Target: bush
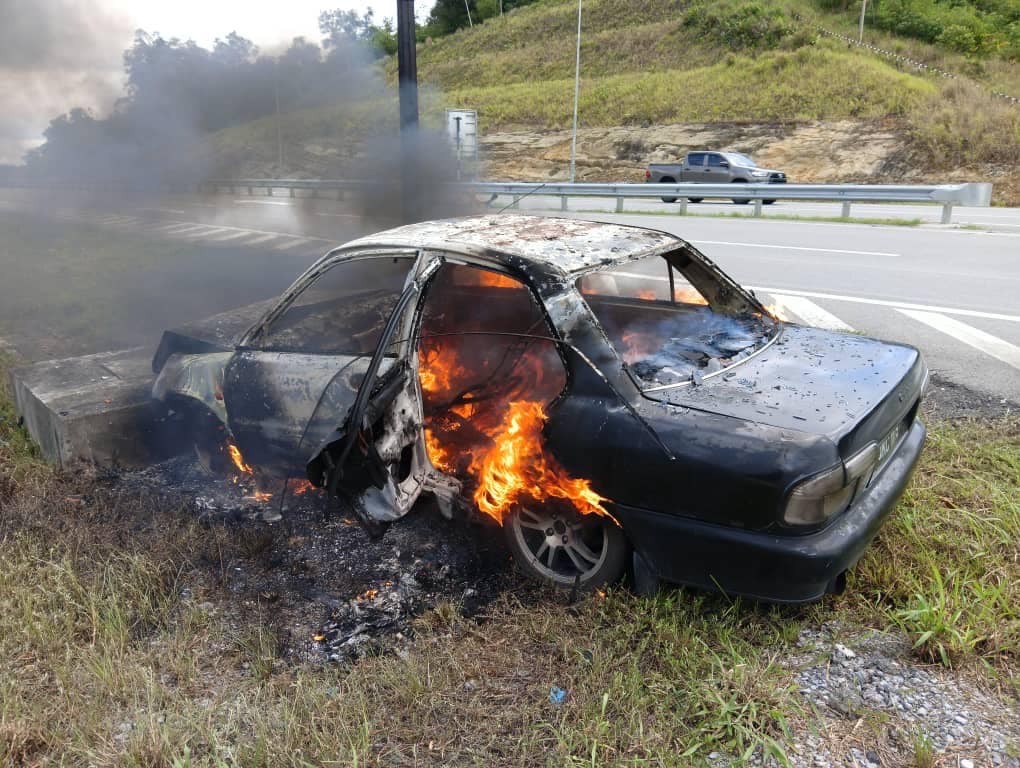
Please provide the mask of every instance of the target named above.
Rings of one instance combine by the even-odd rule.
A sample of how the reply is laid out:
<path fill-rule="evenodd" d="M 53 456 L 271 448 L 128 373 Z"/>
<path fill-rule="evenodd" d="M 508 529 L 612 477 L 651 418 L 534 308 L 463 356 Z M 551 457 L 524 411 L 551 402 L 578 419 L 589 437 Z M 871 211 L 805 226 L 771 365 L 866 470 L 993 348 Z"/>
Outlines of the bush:
<path fill-rule="evenodd" d="M 795 31 L 794 25 L 781 8 L 760 0 L 736 0 L 727 2 L 700 3 L 690 8 L 683 16 L 684 26 L 694 29 L 711 38 L 732 48 L 774 48 Z"/>

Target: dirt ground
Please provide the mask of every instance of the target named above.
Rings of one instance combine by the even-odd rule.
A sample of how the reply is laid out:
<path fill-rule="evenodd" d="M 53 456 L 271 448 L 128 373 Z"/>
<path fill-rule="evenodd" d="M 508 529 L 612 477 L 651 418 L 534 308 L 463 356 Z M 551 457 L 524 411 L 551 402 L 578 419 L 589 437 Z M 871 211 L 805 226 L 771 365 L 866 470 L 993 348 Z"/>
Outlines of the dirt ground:
<path fill-rule="evenodd" d="M 905 128 L 895 119 L 867 121 L 840 120 L 797 123 L 724 123 L 582 128 L 578 130 L 577 171 L 578 179 L 593 182 L 642 182 L 647 163 L 673 162 L 691 149 L 726 148 L 749 154 L 762 166 L 786 171 L 791 182 L 896 183 L 993 182 L 993 203 L 1000 205 L 1020 205 L 1020 168 L 1001 166 L 974 166 L 948 171 L 929 171 L 914 166 L 906 155 Z M 550 180 L 567 178 L 571 143 L 571 131 L 540 131 L 523 129 L 488 134 L 481 137 L 480 155 L 484 158 L 483 177 L 497 180 Z"/>

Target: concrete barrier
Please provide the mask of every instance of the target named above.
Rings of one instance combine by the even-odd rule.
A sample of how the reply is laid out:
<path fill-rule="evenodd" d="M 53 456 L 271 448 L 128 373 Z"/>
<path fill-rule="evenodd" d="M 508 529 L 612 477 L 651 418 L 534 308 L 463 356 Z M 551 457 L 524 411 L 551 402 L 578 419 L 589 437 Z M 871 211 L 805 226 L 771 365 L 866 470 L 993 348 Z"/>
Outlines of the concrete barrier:
<path fill-rule="evenodd" d="M 50 360 L 10 370 L 9 376 L 16 407 L 25 427 L 47 460 L 66 468 L 79 459 L 102 465 L 144 466 L 176 454 L 179 447 L 166 445 L 152 416 L 150 402 L 151 372 L 151 350 L 144 347 L 59 360 Z"/>

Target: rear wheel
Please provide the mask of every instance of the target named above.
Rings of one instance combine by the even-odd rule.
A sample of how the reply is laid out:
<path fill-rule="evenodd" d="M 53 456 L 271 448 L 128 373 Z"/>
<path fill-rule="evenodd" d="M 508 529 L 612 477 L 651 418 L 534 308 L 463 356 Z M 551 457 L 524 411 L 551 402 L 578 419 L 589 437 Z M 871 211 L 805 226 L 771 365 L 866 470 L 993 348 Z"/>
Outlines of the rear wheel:
<path fill-rule="evenodd" d="M 660 179 L 658 183 L 676 183 L 675 179 L 671 177 L 665 177 Z M 677 197 L 661 197 L 662 202 L 669 203 L 673 203 L 677 201 Z"/>
<path fill-rule="evenodd" d="M 751 200 L 748 198 L 733 198 L 732 201 L 735 204 L 748 204 Z M 746 184 L 747 182 L 741 179 L 737 179 L 732 182 L 734 184 Z"/>
<path fill-rule="evenodd" d="M 703 200 L 703 198 L 688 198 L 689 203 L 701 203 Z"/>
<path fill-rule="evenodd" d="M 573 511 L 565 512 L 550 505 L 543 507 L 520 507 L 512 513 L 503 526 L 508 544 L 519 567 L 531 578 L 565 589 L 578 583 L 581 589 L 592 589 L 613 583 L 623 575 L 627 565 L 629 546 L 623 531 L 608 518 L 595 515 L 580 515 Z"/>

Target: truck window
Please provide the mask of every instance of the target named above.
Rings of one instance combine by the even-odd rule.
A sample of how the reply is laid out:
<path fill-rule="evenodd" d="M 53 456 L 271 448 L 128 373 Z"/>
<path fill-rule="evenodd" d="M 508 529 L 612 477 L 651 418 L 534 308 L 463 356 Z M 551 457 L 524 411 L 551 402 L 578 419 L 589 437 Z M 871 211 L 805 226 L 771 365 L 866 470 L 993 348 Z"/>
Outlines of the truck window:
<path fill-rule="evenodd" d="M 687 155 L 688 164 L 693 167 L 700 167 L 704 165 L 705 161 L 705 153 L 701 152 L 692 152 Z"/>
<path fill-rule="evenodd" d="M 721 167 L 725 164 L 728 165 L 725 160 L 723 156 L 719 154 L 710 154 L 707 156 L 708 160 L 708 167 Z"/>

